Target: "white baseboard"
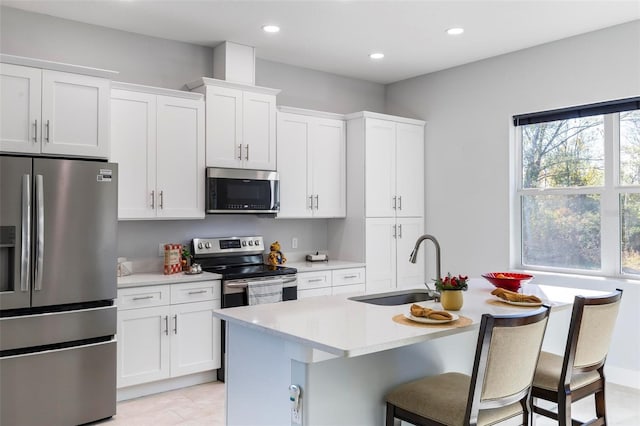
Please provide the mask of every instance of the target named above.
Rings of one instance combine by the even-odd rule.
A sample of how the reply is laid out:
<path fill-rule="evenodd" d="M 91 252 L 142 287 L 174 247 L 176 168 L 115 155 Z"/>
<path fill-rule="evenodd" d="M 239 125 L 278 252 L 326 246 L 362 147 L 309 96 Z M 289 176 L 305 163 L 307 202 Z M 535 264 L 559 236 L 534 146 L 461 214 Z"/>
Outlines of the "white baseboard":
<path fill-rule="evenodd" d="M 626 369 L 605 365 L 605 375 L 606 381 L 612 383 L 640 390 L 640 371 Z"/>
<path fill-rule="evenodd" d="M 117 402 L 149 395 L 168 391 L 205 383 L 217 380 L 217 370 L 213 370 L 194 374 L 137 385 L 117 389 Z"/>

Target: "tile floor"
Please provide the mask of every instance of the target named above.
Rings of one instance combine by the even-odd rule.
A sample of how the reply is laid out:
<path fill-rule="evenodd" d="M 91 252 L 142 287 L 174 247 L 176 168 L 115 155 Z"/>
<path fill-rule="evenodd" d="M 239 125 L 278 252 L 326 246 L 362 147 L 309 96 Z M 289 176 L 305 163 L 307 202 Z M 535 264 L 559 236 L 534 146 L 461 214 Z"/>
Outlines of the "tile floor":
<path fill-rule="evenodd" d="M 117 406 L 117 415 L 111 419 L 98 423 L 99 425 L 112 426 L 120 425 L 133 426 L 164 426 L 169 425 L 192 426 L 220 426 L 225 424 L 224 413 L 225 394 L 223 383 L 217 382 L 204 384 L 121 402 Z M 640 426 L 640 390 L 625 387 L 613 384 L 609 384 L 607 388 L 607 407 L 610 426 Z M 587 420 L 594 415 L 592 398 L 587 398 L 574 404 L 574 419 Z M 550 426 L 558 424 L 550 419 L 538 417 L 534 426 Z"/>

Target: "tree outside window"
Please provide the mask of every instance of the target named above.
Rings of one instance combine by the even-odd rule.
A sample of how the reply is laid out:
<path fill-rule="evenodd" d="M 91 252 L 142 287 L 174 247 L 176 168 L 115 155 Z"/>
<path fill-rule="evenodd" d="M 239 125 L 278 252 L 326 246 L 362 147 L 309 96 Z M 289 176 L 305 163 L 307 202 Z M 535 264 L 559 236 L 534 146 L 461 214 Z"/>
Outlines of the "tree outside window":
<path fill-rule="evenodd" d="M 618 274 L 640 275 L 640 109 L 617 113 L 562 119 L 518 126 L 519 138 L 519 159 L 518 190 L 521 228 L 520 243 L 521 264 L 525 267 L 592 271 L 598 273 L 607 259 L 619 259 Z M 611 226 L 603 227 L 603 212 L 618 211 L 619 225 L 616 236 L 611 231 Z M 604 247 L 619 247 L 620 254 L 603 252 L 603 241 L 613 242 Z"/>

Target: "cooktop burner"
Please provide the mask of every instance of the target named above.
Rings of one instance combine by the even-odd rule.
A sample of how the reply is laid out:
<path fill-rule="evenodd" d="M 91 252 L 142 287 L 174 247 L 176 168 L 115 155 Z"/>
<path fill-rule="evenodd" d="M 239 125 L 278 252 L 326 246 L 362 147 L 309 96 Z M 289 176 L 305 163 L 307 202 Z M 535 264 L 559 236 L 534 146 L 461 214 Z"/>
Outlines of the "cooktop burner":
<path fill-rule="evenodd" d="M 261 236 L 247 237 L 209 238 L 195 238 L 192 242 L 192 250 L 194 262 L 200 263 L 204 271 L 221 274 L 225 280 L 296 274 L 298 270 L 290 267 L 265 265 L 263 260 L 264 242 Z"/>

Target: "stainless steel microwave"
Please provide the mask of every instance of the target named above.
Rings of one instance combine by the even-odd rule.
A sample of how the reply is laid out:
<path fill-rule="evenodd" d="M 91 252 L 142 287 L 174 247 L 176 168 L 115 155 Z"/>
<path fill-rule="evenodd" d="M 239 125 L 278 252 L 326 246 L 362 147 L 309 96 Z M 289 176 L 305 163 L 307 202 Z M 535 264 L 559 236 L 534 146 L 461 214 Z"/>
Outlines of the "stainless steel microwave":
<path fill-rule="evenodd" d="M 206 168 L 206 201 L 205 205 L 207 213 L 213 214 L 218 213 L 277 213 L 280 205 L 279 194 L 279 177 L 277 172 L 272 171 L 218 168 Z"/>

